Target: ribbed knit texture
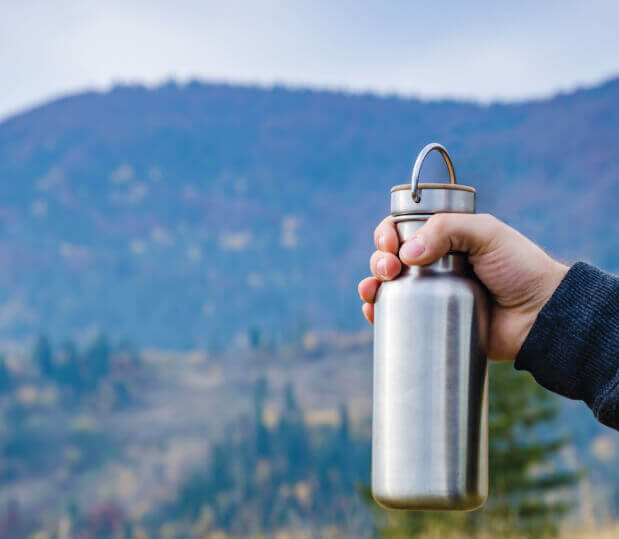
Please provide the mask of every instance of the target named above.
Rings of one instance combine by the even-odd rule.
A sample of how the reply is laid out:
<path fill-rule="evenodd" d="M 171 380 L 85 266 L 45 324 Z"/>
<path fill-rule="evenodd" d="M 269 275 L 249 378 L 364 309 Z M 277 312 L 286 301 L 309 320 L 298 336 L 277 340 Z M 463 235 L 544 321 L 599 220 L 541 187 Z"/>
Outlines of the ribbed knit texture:
<path fill-rule="evenodd" d="M 550 390 L 572 399 L 583 400 L 591 409 L 600 422 L 619 430 L 619 278 L 583 263 L 577 263 L 571 268 L 550 299 L 540 312 L 515 361 L 515 369 L 529 371 L 540 384 Z"/>

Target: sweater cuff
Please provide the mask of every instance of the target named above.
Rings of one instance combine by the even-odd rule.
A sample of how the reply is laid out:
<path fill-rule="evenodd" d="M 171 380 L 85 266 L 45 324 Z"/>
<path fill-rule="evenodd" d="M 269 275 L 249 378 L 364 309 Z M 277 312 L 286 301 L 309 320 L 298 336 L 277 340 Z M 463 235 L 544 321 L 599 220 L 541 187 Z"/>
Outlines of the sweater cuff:
<path fill-rule="evenodd" d="M 584 263 L 578 263 L 572 266 L 550 299 L 540 312 L 515 361 L 515 369 L 529 371 L 540 384 L 550 390 L 572 399 L 584 400 L 598 417 L 604 410 L 606 396 L 616 388 L 617 364 L 612 349 L 617 344 L 612 341 L 616 338 L 617 312 L 617 293 L 616 278 Z M 608 326 L 615 326 L 614 336 L 613 329 Z"/>

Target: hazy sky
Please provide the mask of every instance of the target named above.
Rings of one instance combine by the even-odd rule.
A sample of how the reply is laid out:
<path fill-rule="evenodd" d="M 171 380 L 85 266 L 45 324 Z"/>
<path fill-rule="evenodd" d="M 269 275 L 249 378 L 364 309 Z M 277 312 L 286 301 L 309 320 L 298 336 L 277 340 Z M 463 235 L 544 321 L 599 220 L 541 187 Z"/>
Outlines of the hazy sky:
<path fill-rule="evenodd" d="M 395 1 L 289 1 L 105 0 L 1 0 L 0 13 L 0 119 L 48 99 L 88 88 L 107 88 L 116 82 L 140 82 L 151 85 L 173 77 L 181 81 L 193 78 L 267 84 L 278 83 L 395 93 L 425 97 L 453 97 L 480 100 L 520 100 L 594 84 L 619 74 L 619 2 L 611 0 L 435 2 Z"/>

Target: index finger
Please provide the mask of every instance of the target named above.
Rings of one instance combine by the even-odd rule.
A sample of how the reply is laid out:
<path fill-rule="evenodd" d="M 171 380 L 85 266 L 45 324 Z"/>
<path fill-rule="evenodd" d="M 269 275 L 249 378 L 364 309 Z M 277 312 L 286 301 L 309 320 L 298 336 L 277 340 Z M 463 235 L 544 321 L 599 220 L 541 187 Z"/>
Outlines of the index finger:
<path fill-rule="evenodd" d="M 395 254 L 397 255 L 400 244 L 399 239 L 395 225 L 392 220 L 391 216 L 387 216 L 376 228 L 374 234 L 374 238 L 375 244 L 378 250 Z"/>

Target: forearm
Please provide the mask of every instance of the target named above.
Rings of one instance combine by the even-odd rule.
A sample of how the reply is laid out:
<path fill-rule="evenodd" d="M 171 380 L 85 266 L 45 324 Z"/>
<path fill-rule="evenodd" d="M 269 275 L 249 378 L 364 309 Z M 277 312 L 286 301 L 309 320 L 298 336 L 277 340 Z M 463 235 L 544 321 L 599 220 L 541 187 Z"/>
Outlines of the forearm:
<path fill-rule="evenodd" d="M 619 278 L 582 263 L 578 263 L 571 268 L 553 295 L 540 312 L 516 359 L 515 367 L 520 370 L 527 370 L 546 388 L 569 398 L 583 400 L 602 423 L 619 430 Z"/>

